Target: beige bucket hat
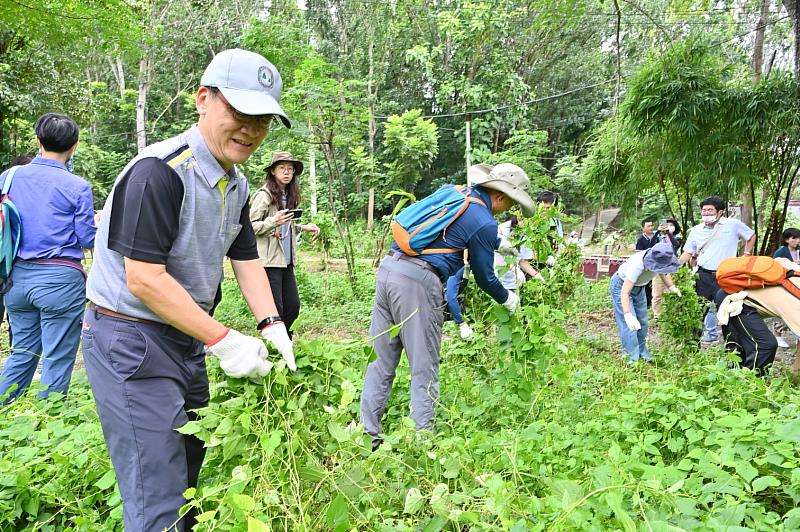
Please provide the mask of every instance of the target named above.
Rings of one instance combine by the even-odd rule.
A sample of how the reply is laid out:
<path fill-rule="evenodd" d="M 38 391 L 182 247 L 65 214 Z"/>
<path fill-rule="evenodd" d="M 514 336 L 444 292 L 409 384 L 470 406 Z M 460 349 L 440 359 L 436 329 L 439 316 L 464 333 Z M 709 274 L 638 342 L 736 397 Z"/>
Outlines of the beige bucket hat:
<path fill-rule="evenodd" d="M 470 183 L 502 192 L 519 205 L 524 216 L 529 217 L 534 214 L 534 202 L 529 193 L 530 181 L 524 170 L 516 165 L 509 163 L 502 163 L 494 166 L 486 164 L 473 165 L 468 168 L 468 178 Z"/>
<path fill-rule="evenodd" d="M 288 162 L 292 163 L 295 169 L 295 178 L 303 172 L 304 167 L 302 161 L 295 159 L 290 152 L 286 151 L 273 152 L 271 163 L 265 167 L 265 169 L 268 175 L 274 166 L 281 162 Z"/>

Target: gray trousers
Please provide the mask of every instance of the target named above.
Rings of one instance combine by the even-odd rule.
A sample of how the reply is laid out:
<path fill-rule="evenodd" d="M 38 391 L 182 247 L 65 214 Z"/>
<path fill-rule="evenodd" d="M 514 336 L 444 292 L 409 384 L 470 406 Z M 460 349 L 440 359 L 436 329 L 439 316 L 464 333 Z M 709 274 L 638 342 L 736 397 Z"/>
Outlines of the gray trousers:
<path fill-rule="evenodd" d="M 436 402 L 439 394 L 438 372 L 444 304 L 442 282 L 434 273 L 410 262 L 389 256 L 382 261 L 377 274 L 375 302 L 370 327 L 370 336 L 381 335 L 372 342 L 378 358 L 367 367 L 360 404 L 361 419 L 367 433 L 377 439 L 381 431 L 381 419 L 385 411 L 402 350 L 405 349 L 411 371 L 411 417 L 415 422 L 417 430 L 433 429 Z M 396 338 L 382 332 L 406 320 Z"/>
<path fill-rule="evenodd" d="M 84 362 L 94 396 L 99 417 L 123 501 L 124 527 L 127 532 L 174 530 L 190 530 L 193 515 L 179 521 L 179 508 L 186 503 L 182 493 L 189 487 L 196 486 L 205 451 L 202 442 L 194 436 L 185 436 L 175 431 L 194 416 L 186 410 L 199 408 L 208 404 L 209 389 L 202 343 L 167 325 L 137 323 L 103 315 L 89 308 L 84 317 L 82 336 Z"/>

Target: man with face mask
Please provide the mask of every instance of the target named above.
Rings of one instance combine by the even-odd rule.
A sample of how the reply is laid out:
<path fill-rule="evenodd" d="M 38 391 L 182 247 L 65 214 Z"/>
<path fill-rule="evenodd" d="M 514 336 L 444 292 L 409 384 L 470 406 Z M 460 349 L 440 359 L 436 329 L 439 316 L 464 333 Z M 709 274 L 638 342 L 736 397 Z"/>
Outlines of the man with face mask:
<path fill-rule="evenodd" d="M 724 217 L 725 203 L 717 196 L 711 196 L 701 201 L 701 212 L 703 223 L 694 226 L 689 232 L 683 252 L 679 259 L 682 264 L 693 260 L 699 269 L 695 287 L 697 294 L 711 302 L 713 307 L 707 312 L 704 321 L 704 331 L 701 342 L 717 342 L 717 321 L 713 305 L 714 297 L 719 288 L 716 279 L 716 270 L 723 260 L 737 256 L 738 245 L 740 240 L 744 241 L 743 256 L 751 255 L 755 244 L 756 236 L 753 230 L 738 220 Z"/>

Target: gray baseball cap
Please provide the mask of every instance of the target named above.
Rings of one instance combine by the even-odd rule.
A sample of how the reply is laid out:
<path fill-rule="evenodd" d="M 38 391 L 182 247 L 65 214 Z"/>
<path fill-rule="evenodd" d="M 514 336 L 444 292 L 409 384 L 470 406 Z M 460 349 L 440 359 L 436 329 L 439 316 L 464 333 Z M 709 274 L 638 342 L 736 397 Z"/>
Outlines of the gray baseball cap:
<path fill-rule="evenodd" d="M 279 104 L 282 88 L 282 79 L 276 67 L 259 54 L 241 49 L 228 49 L 217 54 L 205 69 L 200 82 L 202 86 L 217 87 L 233 108 L 246 115 L 277 115 L 288 129 L 292 124 Z"/>

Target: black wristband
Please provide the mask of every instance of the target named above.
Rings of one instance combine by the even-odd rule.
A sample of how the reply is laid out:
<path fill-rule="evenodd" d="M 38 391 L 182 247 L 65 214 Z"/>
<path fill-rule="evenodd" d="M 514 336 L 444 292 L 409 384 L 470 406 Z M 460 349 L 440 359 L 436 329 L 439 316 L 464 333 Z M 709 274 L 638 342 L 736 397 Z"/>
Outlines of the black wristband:
<path fill-rule="evenodd" d="M 273 315 L 275 316 L 270 316 L 258 323 L 257 328 L 260 331 L 268 326 L 277 322 L 281 322 L 283 321 L 281 317 L 277 315 Z"/>

